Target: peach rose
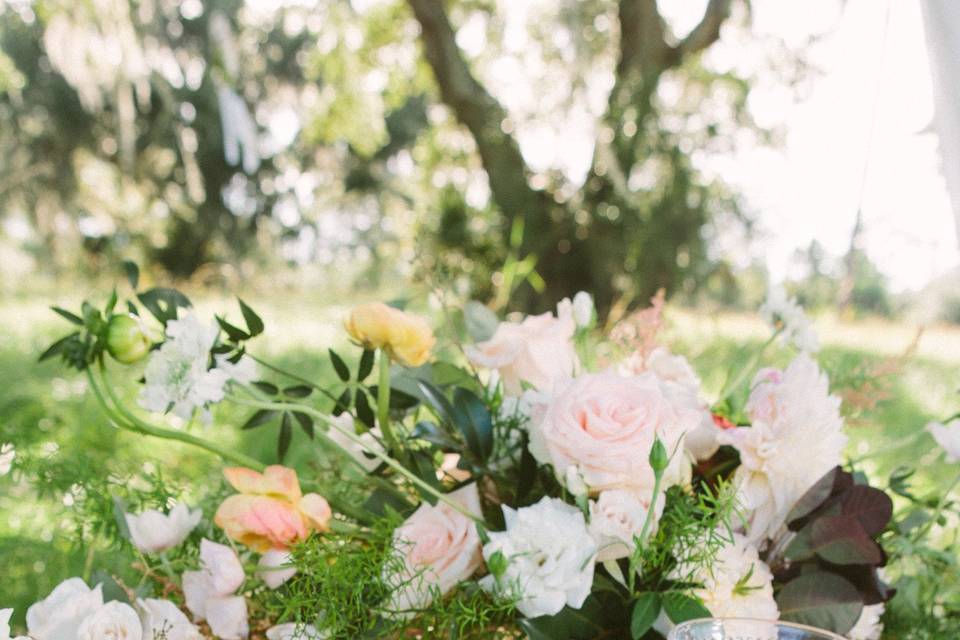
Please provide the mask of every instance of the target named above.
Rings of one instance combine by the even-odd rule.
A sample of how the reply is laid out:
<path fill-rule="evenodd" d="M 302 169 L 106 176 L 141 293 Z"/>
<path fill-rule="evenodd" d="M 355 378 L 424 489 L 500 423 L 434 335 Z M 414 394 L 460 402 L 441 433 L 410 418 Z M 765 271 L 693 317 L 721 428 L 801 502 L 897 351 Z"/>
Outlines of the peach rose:
<path fill-rule="evenodd" d="M 217 510 L 214 522 L 224 530 L 228 537 L 260 553 L 273 549 L 286 549 L 296 542 L 306 539 L 312 530 L 325 531 L 332 514 L 327 501 L 320 495 L 313 493 L 302 495 L 296 473 L 291 469 L 278 465 L 267 466 L 262 474 L 250 469 L 239 467 L 225 468 L 224 473 L 227 480 L 240 493 L 226 499 Z"/>
<path fill-rule="evenodd" d="M 541 418 L 530 426 L 530 451 L 539 462 L 552 465 L 562 483 L 567 467 L 576 466 L 592 494 L 611 489 L 623 489 L 634 492 L 649 504 L 655 477 L 648 459 L 655 438 L 659 437 L 672 456 L 663 478 L 663 488 L 684 482 L 691 467 L 683 452 L 684 434 L 696 428 L 700 417 L 698 412 L 673 399 L 657 376 L 649 372 L 629 377 L 622 377 L 613 372 L 581 375 L 557 391 Z"/>
<path fill-rule="evenodd" d="M 432 330 L 424 319 L 381 303 L 372 303 L 358 306 L 354 308 L 345 323 L 345 327 L 350 336 L 366 348 L 373 349 L 381 348 L 386 350 L 393 359 L 406 366 L 415 367 L 425 364 L 436 341 Z"/>
<path fill-rule="evenodd" d="M 435 587 L 442 596 L 450 591 L 460 582 L 470 577 L 482 565 L 481 542 L 475 524 L 472 520 L 445 503 L 440 502 L 434 506 L 424 503 L 394 532 L 394 550 L 398 558 L 398 566 L 390 564 L 386 578 L 394 588 L 388 607 L 391 612 L 402 616 L 428 606 Z M 475 482 L 447 495 L 471 513 L 481 514 L 478 491 Z"/>
<path fill-rule="evenodd" d="M 501 322 L 491 339 L 467 348 L 467 355 L 474 364 L 498 371 L 503 381 L 506 392 L 512 395 L 519 395 L 523 390 L 521 382 L 526 382 L 543 391 L 549 391 L 555 382 L 572 376 L 579 365 L 573 340 L 576 328 L 570 301 L 565 299 L 558 306 L 557 317 L 550 313 L 527 317 L 521 322 Z"/>

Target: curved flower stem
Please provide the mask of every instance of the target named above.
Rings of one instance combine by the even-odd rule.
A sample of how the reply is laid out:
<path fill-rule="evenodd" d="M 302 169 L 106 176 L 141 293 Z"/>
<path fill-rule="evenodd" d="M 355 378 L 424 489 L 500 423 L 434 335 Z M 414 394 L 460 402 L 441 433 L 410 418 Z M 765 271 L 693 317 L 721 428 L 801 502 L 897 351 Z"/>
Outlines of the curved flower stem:
<path fill-rule="evenodd" d="M 386 454 L 375 450 L 367 450 L 373 455 L 413 484 L 438 500 L 446 504 L 460 513 L 480 524 L 485 523 L 480 515 L 472 513 L 467 509 L 413 473 L 393 458 Z M 352 430 L 344 428 L 326 414 L 309 406 L 296 403 L 278 402 L 267 402 L 247 400 L 240 398 L 230 398 L 236 403 L 257 408 L 284 411 L 298 411 L 312 416 L 324 422 L 328 427 L 337 431 L 350 440 L 366 449 L 367 445 Z"/>
<path fill-rule="evenodd" d="M 390 358 L 385 349 L 379 349 L 379 371 L 377 393 L 377 419 L 388 451 L 400 459 L 401 453 L 400 445 L 390 421 L 389 409 L 390 395 Z"/>
<path fill-rule="evenodd" d="M 108 382 L 104 386 L 110 398 L 116 406 L 111 406 L 103 394 L 91 369 L 87 368 L 87 374 L 92 390 L 107 414 L 115 424 L 128 430 L 147 435 L 187 443 L 215 454 L 227 461 L 261 471 L 266 467 L 263 463 L 242 453 L 226 448 L 205 439 L 186 432 L 153 425 L 135 416 L 126 410 Z M 105 376 L 104 365 L 100 362 L 101 374 Z"/>
<path fill-rule="evenodd" d="M 925 537 L 936 523 L 943 511 L 946 507 L 949 500 L 950 493 L 960 484 L 960 475 L 957 475 L 949 487 L 943 491 L 931 518 L 927 521 L 919 531 L 913 538 L 914 543 L 918 542 Z"/>

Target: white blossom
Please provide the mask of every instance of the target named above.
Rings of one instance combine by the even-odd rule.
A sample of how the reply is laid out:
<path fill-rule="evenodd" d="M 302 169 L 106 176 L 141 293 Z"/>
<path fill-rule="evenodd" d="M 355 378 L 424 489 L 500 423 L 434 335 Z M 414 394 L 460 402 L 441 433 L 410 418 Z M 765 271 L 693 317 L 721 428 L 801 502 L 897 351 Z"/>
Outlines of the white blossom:
<path fill-rule="evenodd" d="M 99 610 L 103 605 L 102 587 L 99 585 L 91 590 L 81 578 L 74 577 L 63 581 L 44 599 L 28 608 L 26 616 L 28 635 L 35 640 L 76 640 L 77 630 L 85 619 Z"/>
<path fill-rule="evenodd" d="M 185 504 L 179 502 L 167 514 L 151 509 L 138 514 L 125 513 L 125 518 L 134 546 L 140 551 L 147 554 L 159 553 L 180 545 L 200 521 L 203 513 L 199 510 L 189 510 Z"/>
<path fill-rule="evenodd" d="M 556 614 L 566 605 L 579 609 L 590 592 L 593 578 L 596 544 L 588 531 L 583 514 L 577 509 L 556 498 L 546 497 L 536 504 L 516 510 L 503 505 L 506 531 L 489 533 L 490 542 L 483 547 L 483 556 L 488 563 L 497 552 L 506 560 L 506 567 L 501 575 L 491 575 L 482 579 L 481 587 L 507 598 L 515 598 L 518 610 L 527 617 Z"/>
<path fill-rule="evenodd" d="M 641 534 L 649 509 L 649 503 L 642 500 L 633 492 L 617 489 L 602 491 L 597 500 L 590 502 L 590 516 L 589 531 L 596 541 L 598 547 L 597 562 L 620 559 L 629 556 L 635 548 L 635 537 Z M 658 495 L 657 508 L 651 518 L 651 523 L 648 527 L 648 535 L 653 534 L 664 506 L 663 494 Z"/>
<path fill-rule="evenodd" d="M 234 551 L 229 547 L 205 539 L 201 541 L 200 555 L 201 569 L 197 571 L 185 571 L 182 577 L 182 587 L 187 607 L 193 614 L 196 621 L 207 620 L 213 630 L 215 622 L 221 628 L 229 631 L 230 636 L 235 635 L 241 627 L 239 619 L 242 604 L 243 617 L 242 626 L 246 626 L 246 606 L 243 597 L 233 597 L 244 581 L 244 572 L 242 564 Z M 215 630 L 216 634 L 227 640 L 227 635 L 220 634 Z"/>
<path fill-rule="evenodd" d="M 885 605 L 882 603 L 874 605 L 870 605 L 863 607 L 860 617 L 852 629 L 847 633 L 847 637 L 851 640 L 879 640 L 882 634 L 884 626 L 881 619 L 885 610 Z"/>
<path fill-rule="evenodd" d="M 128 605 L 117 601 L 111 601 L 100 607 L 97 611 L 85 618 L 76 631 L 76 640 L 142 640 L 143 632 L 141 620 L 134 609 Z"/>
<path fill-rule="evenodd" d="M 143 626 L 143 634 L 144 640 L 155 640 L 161 638 L 165 640 L 203 640 L 203 636 L 180 609 L 170 601 L 158 599 L 138 599 L 137 604 Z"/>
<path fill-rule="evenodd" d="M 245 599 L 241 596 L 213 597 L 206 604 L 206 620 L 213 634 L 222 640 L 240 640 L 246 638 L 249 632 L 247 607 Z"/>
<path fill-rule="evenodd" d="M 296 574 L 296 568 L 290 565 L 292 556 L 289 551 L 276 549 L 272 549 L 264 553 L 259 560 L 258 565 L 257 575 L 270 589 L 277 589 Z"/>
<path fill-rule="evenodd" d="M 957 418 L 945 424 L 937 422 L 931 422 L 926 425 L 926 429 L 931 435 L 939 446 L 945 451 L 947 462 L 954 463 L 960 461 L 960 418 Z"/>
<path fill-rule="evenodd" d="M 758 550 L 743 536 L 736 534 L 731 542 L 720 549 L 711 565 L 699 569 L 694 578 L 701 586 L 694 591 L 715 618 L 751 618 L 761 620 L 775 620 L 779 618 L 779 612 L 774 596 L 772 583 L 773 577 L 769 568 L 759 557 Z"/>
<path fill-rule="evenodd" d="M 785 344 L 792 344 L 801 352 L 816 353 L 820 347 L 818 336 L 809 319 L 802 308 L 794 298 L 788 297 L 784 289 L 778 285 L 769 289 L 767 299 L 760 309 L 761 316 L 774 327 L 781 329 L 780 340 Z"/>
<path fill-rule="evenodd" d="M 160 349 L 151 353 L 145 371 L 145 384 L 137 402 L 144 408 L 154 412 L 171 412 L 185 420 L 190 419 L 196 409 L 205 407 L 224 398 L 226 385 L 231 381 L 247 383 L 256 378 L 256 369 L 252 360 L 244 356 L 238 363 L 232 363 L 221 355 L 216 358 L 214 367 L 210 367 L 210 353 L 216 342 L 219 330 L 215 324 L 205 324 L 191 313 L 181 319 L 169 321 L 166 330 L 166 339 Z"/>
<path fill-rule="evenodd" d="M 796 502 L 812 485 L 842 460 L 842 452 L 847 442 L 840 413 L 840 398 L 830 395 L 828 379 L 809 356 L 801 354 L 784 370 L 763 370 L 758 376 L 747 404 L 747 411 L 752 426 L 721 431 L 719 438 L 722 444 L 730 444 L 740 452 L 741 462 L 734 477 L 741 506 L 747 514 L 746 533 L 752 541 L 757 542 L 772 536 L 782 527 L 785 517 Z"/>
<path fill-rule="evenodd" d="M 581 328 L 589 327 L 593 320 L 594 314 L 594 304 L 592 296 L 587 291 L 580 291 L 574 295 L 572 302 L 572 313 L 577 326 Z"/>

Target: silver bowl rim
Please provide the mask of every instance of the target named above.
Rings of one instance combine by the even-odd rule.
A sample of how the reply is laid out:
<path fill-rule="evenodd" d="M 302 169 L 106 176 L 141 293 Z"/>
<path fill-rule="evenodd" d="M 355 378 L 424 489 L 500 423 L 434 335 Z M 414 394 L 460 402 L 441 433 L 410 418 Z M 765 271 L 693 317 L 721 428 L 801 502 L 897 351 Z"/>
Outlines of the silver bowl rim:
<path fill-rule="evenodd" d="M 827 637 L 833 640 L 846 640 L 845 637 L 827 630 L 789 621 L 742 617 L 728 617 L 724 618 L 714 617 L 708 617 L 706 618 L 698 618 L 685 621 L 676 625 L 674 630 L 706 623 L 727 622 L 725 621 L 781 625 L 790 629 L 813 632 Z"/>

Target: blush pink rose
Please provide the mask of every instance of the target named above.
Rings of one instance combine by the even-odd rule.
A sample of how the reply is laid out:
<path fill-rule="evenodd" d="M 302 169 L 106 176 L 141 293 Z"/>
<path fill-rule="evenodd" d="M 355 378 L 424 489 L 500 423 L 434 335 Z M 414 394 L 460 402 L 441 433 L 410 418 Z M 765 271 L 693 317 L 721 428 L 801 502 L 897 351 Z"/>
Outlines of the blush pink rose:
<path fill-rule="evenodd" d="M 657 376 L 649 372 L 625 378 L 613 372 L 580 375 L 557 391 L 539 421 L 532 424 L 530 431 L 530 451 L 539 462 L 552 465 L 562 483 L 567 467 L 575 466 L 592 494 L 611 489 L 623 489 L 634 492 L 649 503 L 655 475 L 647 460 L 654 441 L 658 436 L 672 456 L 663 478 L 663 488 L 681 483 L 689 476 L 690 464 L 683 452 L 683 441 L 686 433 L 697 427 L 701 413 L 674 399 Z"/>
<path fill-rule="evenodd" d="M 571 377 L 579 365 L 573 341 L 576 328 L 570 301 L 565 299 L 558 306 L 557 317 L 549 312 L 539 315 L 526 317 L 522 322 L 501 322 L 491 339 L 467 348 L 467 356 L 477 365 L 498 371 L 503 381 L 505 390 L 512 395 L 519 395 L 523 390 L 522 381 L 540 390 L 550 390 L 555 381 Z"/>
<path fill-rule="evenodd" d="M 435 591 L 444 596 L 460 582 L 470 577 L 482 564 L 481 542 L 474 522 L 446 503 L 439 502 L 434 506 L 424 503 L 394 532 L 394 551 L 398 562 L 388 566 L 386 580 L 394 587 L 388 608 L 393 615 L 406 616 L 426 607 Z M 481 509 L 476 483 L 472 483 L 447 495 L 471 513 L 481 515 Z"/>
<path fill-rule="evenodd" d="M 311 531 L 326 531 L 332 514 L 328 503 L 323 497 L 314 493 L 303 495 L 295 472 L 291 469 L 277 465 L 271 465 L 262 473 L 246 468 L 234 467 L 225 469 L 224 474 L 228 481 L 239 493 L 226 499 L 219 508 L 213 521 L 224 530 L 228 537 L 260 553 L 273 549 L 286 549 L 296 542 L 306 539 Z"/>

